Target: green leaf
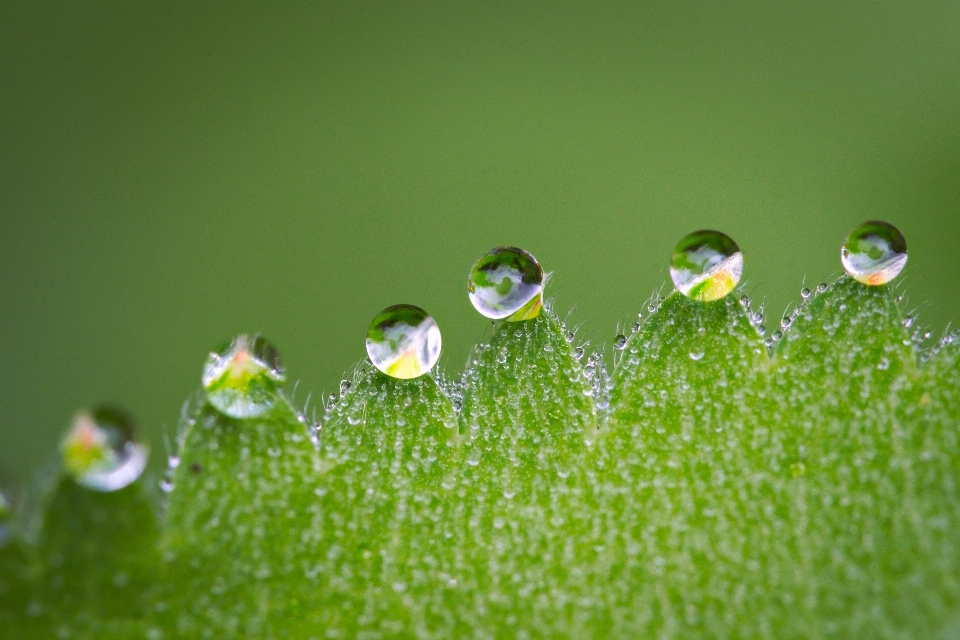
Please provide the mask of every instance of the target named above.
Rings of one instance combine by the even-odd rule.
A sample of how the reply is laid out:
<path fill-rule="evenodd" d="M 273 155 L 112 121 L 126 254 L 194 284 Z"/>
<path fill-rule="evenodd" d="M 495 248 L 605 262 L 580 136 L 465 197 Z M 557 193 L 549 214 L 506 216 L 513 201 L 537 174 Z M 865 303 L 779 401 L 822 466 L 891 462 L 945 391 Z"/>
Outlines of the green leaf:
<path fill-rule="evenodd" d="M 117 491 L 107 493 L 90 490 L 77 484 L 71 477 L 63 476 L 49 498 L 44 511 L 38 547 L 38 554 L 41 567 L 38 592 L 40 610 L 46 623 L 61 637 L 117 637 L 118 630 L 142 629 L 142 622 L 147 613 L 148 600 L 159 579 L 158 527 L 153 504 L 145 498 L 142 484 L 137 482 Z"/>
<path fill-rule="evenodd" d="M 321 547 L 314 557 L 319 583 L 314 626 L 337 638 L 429 630 L 436 608 L 432 594 L 444 592 L 450 578 L 441 562 L 449 547 L 443 510 L 452 498 L 449 489 L 458 447 L 457 417 L 450 401 L 430 375 L 407 381 L 390 378 L 365 363 L 358 366 L 350 389 L 336 404 L 321 431 L 319 491 L 321 510 Z"/>
<path fill-rule="evenodd" d="M 432 376 L 397 381 L 362 363 L 318 430 L 309 429 L 282 394 L 271 389 L 267 412 L 255 418 L 231 419 L 205 403 L 189 411 L 159 545 L 150 505 L 134 488 L 97 495 L 66 481 L 48 498 L 38 549 L 0 547 L 0 582 L 31 577 L 36 552 L 39 601 L 50 615 L 28 619 L 23 601 L 0 614 L 22 638 L 68 633 L 90 637 L 373 637 L 947 638 L 960 634 L 960 340 L 948 339 L 920 365 L 894 291 L 842 278 L 787 316 L 783 338 L 766 344 L 751 323 L 752 312 L 733 297 L 703 304 L 672 293 L 645 320 L 623 348 L 611 379 L 594 356 L 582 366 L 561 322 L 547 309 L 531 321 L 494 323 L 488 343 L 478 346 L 461 382 L 439 384 Z M 115 580 L 119 567 L 135 580 Z"/>
<path fill-rule="evenodd" d="M 320 512 L 315 488 L 320 463 L 306 426 L 283 395 L 276 395 L 269 409 L 261 416 L 245 419 L 230 418 L 205 403 L 189 415 L 170 494 L 162 545 L 166 576 L 163 594 L 158 599 L 155 629 L 173 637 L 278 637 L 304 627 L 300 616 L 319 584 L 310 559 L 320 536 Z"/>
<path fill-rule="evenodd" d="M 608 632 L 614 637 L 721 637 L 737 627 L 746 638 L 757 633 L 760 622 L 754 616 L 769 598 L 756 560 L 766 544 L 767 451 L 770 436 L 758 429 L 763 375 L 768 365 L 766 351 L 742 307 L 732 296 L 704 304 L 673 292 L 642 324 L 626 345 L 613 377 L 610 422 L 597 446 L 597 488 L 604 517 L 600 542 L 605 550 L 598 564 L 598 582 L 606 586 Z"/>
<path fill-rule="evenodd" d="M 448 510 L 460 529 L 456 572 L 458 596 L 456 614 L 475 635 L 499 628 L 509 637 L 538 629 L 575 634 L 582 622 L 571 617 L 570 584 L 577 581 L 585 547 L 576 542 L 591 525 L 592 509 L 584 507 L 587 444 L 595 437 L 597 425 L 592 389 L 566 338 L 565 330 L 548 309 L 529 321 L 495 323 L 491 340 L 480 348 L 465 375 L 462 420 L 464 439 L 464 460 L 455 500 L 449 501 Z"/>

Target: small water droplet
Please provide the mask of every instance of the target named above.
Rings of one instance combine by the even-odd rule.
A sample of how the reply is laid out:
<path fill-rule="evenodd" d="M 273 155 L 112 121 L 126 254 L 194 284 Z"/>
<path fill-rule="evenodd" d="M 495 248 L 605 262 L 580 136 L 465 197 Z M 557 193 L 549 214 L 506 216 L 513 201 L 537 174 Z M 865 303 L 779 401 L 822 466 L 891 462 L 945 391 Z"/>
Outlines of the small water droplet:
<path fill-rule="evenodd" d="M 678 243 L 671 258 L 670 270 L 671 278 L 679 291 L 690 298 L 701 301 L 714 301 L 724 297 L 734 290 L 741 277 L 743 265 L 743 256 L 735 242 L 729 236 L 717 231 L 703 230 L 689 234 Z"/>
<path fill-rule="evenodd" d="M 906 316 L 903 321 L 903 326 L 906 328 L 910 328 L 912 325 L 914 321 L 914 317 L 912 316 Z"/>
<path fill-rule="evenodd" d="M 209 403 L 222 413 L 235 418 L 248 418 L 263 414 L 272 406 L 277 389 L 285 379 L 285 372 L 277 350 L 264 337 L 241 334 L 223 349 L 209 355 L 204 367 L 202 379 Z"/>
<path fill-rule="evenodd" d="M 635 322 L 632 326 L 632 332 L 635 333 L 640 329 L 641 323 L 639 322 Z"/>
<path fill-rule="evenodd" d="M 567 331 L 565 334 L 565 340 L 569 343 L 573 341 L 575 337 L 575 335 L 573 331 Z"/>
<path fill-rule="evenodd" d="M 773 341 L 779 341 L 783 336 L 783 332 L 779 330 L 777 330 L 771 336 Z"/>
<path fill-rule="evenodd" d="M 82 486 L 98 491 L 107 492 L 119 490 L 134 482 L 141 474 L 146 465 L 148 451 L 146 447 L 135 441 L 133 420 L 125 412 L 109 407 L 100 407 L 91 412 L 80 412 L 75 417 L 71 428 L 61 443 L 61 450 L 64 466 Z"/>
<path fill-rule="evenodd" d="M 340 383 L 340 392 L 341 396 L 346 394 L 352 387 L 352 383 L 348 380 L 342 380 Z"/>
<path fill-rule="evenodd" d="M 741 305 L 745 307 L 749 307 L 751 303 L 751 299 L 748 295 L 745 295 L 741 296 L 740 301 Z"/>
<path fill-rule="evenodd" d="M 175 469 L 179 466 L 180 462 L 180 458 L 177 456 L 168 456 L 168 465 L 170 469 Z"/>
<path fill-rule="evenodd" d="M 808 299 L 812 294 L 811 289 L 805 287 L 801 289 L 801 297 L 804 299 Z"/>
<path fill-rule="evenodd" d="M 394 378 L 405 379 L 416 378 L 429 372 L 438 361 L 441 350 L 441 334 L 436 322 L 421 308 L 411 305 L 402 304 L 389 307 L 376 316 L 371 323 L 367 333 L 366 348 L 370 361 L 382 372 Z"/>
<path fill-rule="evenodd" d="M 822 293 L 826 291 L 828 287 L 827 283 L 823 282 L 819 284 L 818 284 L 816 289 L 818 293 Z"/>
<path fill-rule="evenodd" d="M 579 347 L 574 350 L 573 355 L 575 359 L 579 360 L 583 357 L 584 353 L 584 349 L 580 347 Z"/>
<path fill-rule="evenodd" d="M 765 325 L 759 324 L 756 328 L 757 333 L 761 336 L 764 336 L 767 330 Z"/>
<path fill-rule="evenodd" d="M 173 490 L 174 486 L 172 482 L 168 480 L 162 480 L 159 484 L 160 489 L 167 494 Z"/>
<path fill-rule="evenodd" d="M 473 266 L 468 277 L 468 296 L 474 307 L 485 317 L 510 321 L 520 321 L 534 318 L 540 313 L 542 306 L 542 290 L 544 278 L 541 266 L 531 254 L 517 247 L 496 247 L 480 258 Z"/>
<path fill-rule="evenodd" d="M 903 269 L 907 261 L 907 247 L 905 239 L 898 229 L 888 223 L 880 221 L 868 221 L 858 227 L 849 235 L 841 249 L 841 261 L 846 272 L 857 281 L 869 285 L 880 285 L 885 284 L 896 278 Z"/>
<path fill-rule="evenodd" d="M 619 350 L 621 350 L 625 348 L 627 341 L 626 337 L 622 334 L 618 334 L 614 339 L 614 347 Z"/>
<path fill-rule="evenodd" d="M 701 360 L 704 356 L 704 351 L 690 351 L 688 354 L 691 360 L 697 361 Z"/>
<path fill-rule="evenodd" d="M 647 308 L 649 313 L 654 313 L 657 309 L 658 308 L 657 303 L 653 302 L 652 302 L 650 303 L 649 303 Z"/>
<path fill-rule="evenodd" d="M 786 329 L 790 327 L 794 319 L 790 316 L 784 316 L 781 320 L 781 328 Z"/>
<path fill-rule="evenodd" d="M 884 357 L 877 363 L 877 369 L 882 370 L 886 370 L 890 367 L 890 362 L 888 358 Z"/>

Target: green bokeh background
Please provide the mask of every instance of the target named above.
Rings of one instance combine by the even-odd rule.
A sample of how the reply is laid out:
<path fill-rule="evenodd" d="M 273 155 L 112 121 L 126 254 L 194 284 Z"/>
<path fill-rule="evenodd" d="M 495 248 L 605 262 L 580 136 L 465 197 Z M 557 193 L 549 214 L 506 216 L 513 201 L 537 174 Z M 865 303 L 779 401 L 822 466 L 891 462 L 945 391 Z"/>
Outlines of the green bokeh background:
<path fill-rule="evenodd" d="M 465 277 L 473 260 L 495 244 L 516 244 L 533 252 L 553 275 L 548 288 L 559 313 L 582 325 L 581 338 L 606 349 L 652 291 L 668 281 L 668 259 L 676 240 L 696 228 L 720 228 L 737 240 L 745 255 L 748 289 L 774 322 L 803 286 L 839 275 L 839 243 L 864 218 L 887 219 L 904 231 L 911 251 L 901 288 L 937 336 L 960 315 L 960 3 L 847 3 L 453 4 L 1 3 L 0 14 L 0 473 L 24 483 L 56 458 L 56 442 L 76 408 L 103 400 L 120 402 L 138 415 L 158 463 L 164 454 L 163 434 L 173 435 L 182 401 L 196 387 L 206 352 L 237 331 L 262 331 L 280 347 L 301 400 L 336 388 L 344 370 L 364 356 L 363 339 L 369 320 L 387 305 L 408 301 L 430 310 L 444 333 L 443 369 L 456 373 L 487 326 L 466 300 Z"/>

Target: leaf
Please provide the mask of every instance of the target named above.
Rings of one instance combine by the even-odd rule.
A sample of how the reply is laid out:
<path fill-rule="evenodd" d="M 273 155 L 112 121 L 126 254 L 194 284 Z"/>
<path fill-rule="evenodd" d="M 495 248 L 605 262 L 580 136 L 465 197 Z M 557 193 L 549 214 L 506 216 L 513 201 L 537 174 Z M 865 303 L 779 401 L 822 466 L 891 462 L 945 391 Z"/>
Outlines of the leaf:
<path fill-rule="evenodd" d="M 319 467 L 317 453 L 304 424 L 283 395 L 276 395 L 267 412 L 246 420 L 228 417 L 205 403 L 189 415 L 173 479 L 162 543 L 166 575 L 163 595 L 159 597 L 155 629 L 173 637 L 278 637 L 304 627 L 299 617 L 318 584 L 311 558 L 320 535 L 320 513 L 315 488 Z"/>
<path fill-rule="evenodd" d="M 44 512 L 38 547 L 41 570 L 38 588 L 38 598 L 45 622 L 61 637 L 117 637 L 117 630 L 141 629 L 151 594 L 157 583 L 159 565 L 158 544 L 158 527 L 153 505 L 145 498 L 142 483 L 137 482 L 117 491 L 106 493 L 94 491 L 81 486 L 71 478 L 63 476 L 49 498 Z"/>
<path fill-rule="evenodd" d="M 440 562 L 448 547 L 442 509 L 452 498 L 448 491 L 458 449 L 457 417 L 448 398 L 430 375 L 411 380 L 396 380 L 376 371 L 368 364 L 360 364 L 349 391 L 337 403 L 321 431 L 319 491 L 322 516 L 321 548 L 315 557 L 317 575 L 320 582 L 314 627 L 343 638 L 429 629 L 432 623 L 431 595 L 446 589 L 449 578 Z"/>
<path fill-rule="evenodd" d="M 585 460 L 589 443 L 595 436 L 597 422 L 592 389 L 566 339 L 565 330 L 548 309 L 529 321 L 495 323 L 492 339 L 480 348 L 464 377 L 463 407 L 464 461 L 455 499 L 447 504 L 452 518 L 462 528 L 458 537 L 462 542 L 456 614 L 475 635 L 500 627 L 507 636 L 533 631 L 576 633 L 581 622 L 569 615 L 585 547 L 577 542 L 592 524 L 591 510 L 584 507 Z"/>
<path fill-rule="evenodd" d="M 768 365 L 766 349 L 734 296 L 704 304 L 673 293 L 645 320 L 627 344 L 613 377 L 610 422 L 597 446 L 597 481 L 604 521 L 599 582 L 608 586 L 610 634 L 615 637 L 721 637 L 734 626 L 750 637 L 763 622 L 753 617 L 767 599 L 758 558 L 769 536 L 764 505 L 769 437 L 758 428 L 763 374 Z"/>

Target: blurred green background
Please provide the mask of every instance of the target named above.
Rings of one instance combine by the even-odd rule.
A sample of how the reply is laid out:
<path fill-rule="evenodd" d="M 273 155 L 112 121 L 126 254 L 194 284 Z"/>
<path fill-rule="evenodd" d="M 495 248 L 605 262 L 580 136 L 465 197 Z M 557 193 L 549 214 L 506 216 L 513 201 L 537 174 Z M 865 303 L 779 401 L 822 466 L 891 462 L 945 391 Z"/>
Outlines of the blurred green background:
<path fill-rule="evenodd" d="M 335 389 L 345 369 L 365 356 L 363 341 L 368 321 L 386 305 L 409 301 L 431 311 L 444 333 L 443 369 L 457 373 L 487 325 L 466 300 L 465 278 L 472 261 L 495 244 L 517 244 L 533 252 L 554 275 L 548 286 L 558 312 L 582 327 L 581 338 L 606 349 L 652 291 L 668 281 L 667 260 L 675 241 L 695 228 L 720 228 L 737 240 L 745 254 L 747 287 L 774 323 L 803 286 L 839 275 L 839 246 L 848 231 L 868 217 L 899 225 L 910 245 L 910 260 L 900 286 L 938 336 L 960 313 L 960 3 L 636 3 L 278 4 L 150 2 L 36 4 L 0 3 L 0 471 L 22 482 L 55 459 L 58 439 L 76 408 L 103 400 L 119 401 L 138 415 L 158 462 L 164 457 L 163 433 L 174 434 L 181 403 L 196 386 L 207 351 L 238 331 L 261 331 L 280 347 L 300 399 Z"/>

